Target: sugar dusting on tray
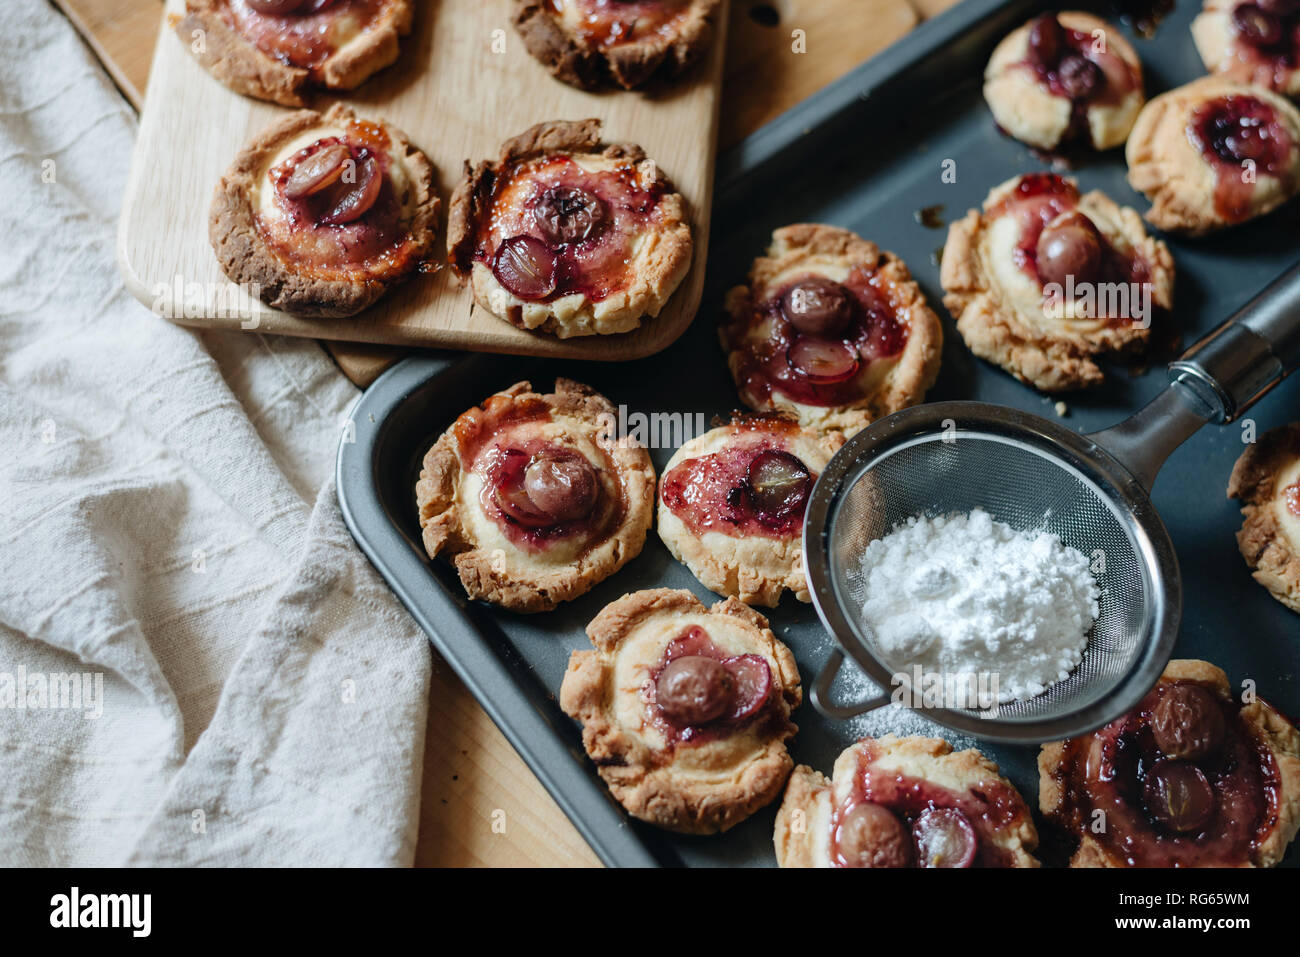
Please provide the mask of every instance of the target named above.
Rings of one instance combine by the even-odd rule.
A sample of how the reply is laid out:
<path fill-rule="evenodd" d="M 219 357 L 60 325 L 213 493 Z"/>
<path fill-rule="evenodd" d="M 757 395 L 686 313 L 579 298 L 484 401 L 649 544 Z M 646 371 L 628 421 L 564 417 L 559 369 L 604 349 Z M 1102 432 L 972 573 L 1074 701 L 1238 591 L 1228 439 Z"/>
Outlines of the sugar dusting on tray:
<path fill-rule="evenodd" d="M 987 675 L 995 679 L 998 702 L 1031 698 L 1069 675 L 1080 662 L 1098 612 L 1098 588 L 1087 556 L 1047 531 L 1019 531 L 976 508 L 968 515 L 913 517 L 867 547 L 861 561 L 866 591 L 862 617 L 884 660 L 897 670 L 910 672 L 918 665 L 924 673 L 951 676 Z"/>

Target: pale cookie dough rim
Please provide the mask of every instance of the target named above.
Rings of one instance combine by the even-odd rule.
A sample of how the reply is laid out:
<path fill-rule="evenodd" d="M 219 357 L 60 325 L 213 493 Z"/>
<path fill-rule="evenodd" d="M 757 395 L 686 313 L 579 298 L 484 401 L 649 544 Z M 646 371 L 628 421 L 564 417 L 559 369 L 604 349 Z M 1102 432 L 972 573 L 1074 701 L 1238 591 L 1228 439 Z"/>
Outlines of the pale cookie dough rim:
<path fill-rule="evenodd" d="M 1286 468 L 1300 460 L 1300 421 L 1271 430 L 1244 451 L 1235 464 L 1228 483 L 1227 496 L 1242 503 L 1243 524 L 1236 537 L 1240 553 L 1251 571 L 1252 577 L 1278 601 L 1290 610 L 1300 613 L 1300 559 L 1273 511 L 1279 491 L 1276 486 L 1278 478 Z"/>
<path fill-rule="evenodd" d="M 747 604 L 776 607 L 785 591 L 791 591 L 797 600 L 806 603 L 811 601 L 802 560 L 802 533 L 787 538 L 756 535 L 729 537 L 735 548 L 721 555 L 707 547 L 663 501 L 662 482 L 673 468 L 699 455 L 693 454 L 717 433 L 748 434 L 763 432 L 774 436 L 782 433 L 798 435 L 819 447 L 828 461 L 844 443 L 844 435 L 836 431 L 822 432 L 799 425 L 792 417 L 758 414 L 733 416 L 730 423 L 719 425 L 685 443 L 675 452 L 664 467 L 657 496 L 657 530 L 660 539 L 677 561 L 681 563 L 707 588 L 722 596 L 733 597 Z M 765 421 L 773 422 L 771 428 L 761 428 Z"/>
<path fill-rule="evenodd" d="M 529 54 L 562 82 L 590 92 L 641 87 L 658 77 L 670 79 L 682 74 L 704 56 L 714 40 L 716 19 L 722 0 L 691 0 L 684 21 L 672 36 L 617 45 L 609 48 L 589 47 L 570 31 L 562 21 L 548 9 L 545 0 L 513 0 L 512 21 Z"/>
<path fill-rule="evenodd" d="M 594 649 L 572 651 L 560 693 L 560 704 L 566 714 L 583 724 L 583 746 L 613 795 L 633 817 L 678 833 L 705 835 L 728 830 L 777 798 L 794 764 L 785 744 L 797 731 L 788 716 L 802 701 L 801 679 L 791 650 L 772 633 L 766 618 L 732 597 L 707 607 L 687 589 L 657 588 L 630 593 L 604 607 L 586 628 Z M 734 779 L 723 785 L 694 781 L 674 773 L 670 750 L 667 762 L 661 758 L 666 752 L 650 747 L 641 737 L 624 731 L 612 713 L 613 657 L 622 641 L 650 617 L 675 614 L 702 614 L 726 616 L 744 624 L 767 646 L 767 657 L 777 664 L 772 674 L 785 726 L 780 735 L 770 737 L 762 754 L 747 763 Z"/>
<path fill-rule="evenodd" d="M 890 733 L 878 738 L 865 737 L 847 747 L 834 761 L 837 767 L 868 743 L 877 749 L 878 756 L 902 756 L 911 760 L 940 763 L 955 777 L 968 781 L 966 791 L 992 780 L 1007 788 L 1018 797 L 1024 812 L 1016 826 L 1000 826 L 993 829 L 996 847 L 1012 856 L 1014 868 L 1037 868 L 1041 865 L 1032 852 L 1037 849 L 1039 838 L 1028 803 L 995 763 L 982 752 L 973 748 L 957 751 L 945 739 L 916 735 L 901 736 Z M 833 806 L 835 779 L 802 765 L 793 774 L 776 821 L 774 837 L 779 867 L 812 867 L 816 859 L 811 849 L 812 831 L 806 828 L 802 836 L 793 832 L 794 811 L 803 809 L 805 822 L 811 819 L 811 808 L 823 789 L 831 789 L 830 797 Z M 854 774 L 859 765 L 854 756 Z"/>
<path fill-rule="evenodd" d="M 1256 82 L 1255 77 L 1264 72 L 1275 73 L 1265 64 L 1252 64 L 1241 61 L 1232 55 L 1237 37 L 1232 30 L 1231 17 L 1233 9 L 1246 0 L 1228 0 L 1226 5 L 1218 0 L 1205 0 L 1202 9 L 1193 20 L 1190 28 L 1195 46 L 1203 64 L 1210 74 L 1275 92 L 1290 98 L 1300 95 L 1300 66 L 1287 71 L 1286 83 L 1281 87 L 1268 83 Z M 1219 21 L 1224 27 L 1222 34 L 1215 26 L 1215 21 Z"/>
<path fill-rule="evenodd" d="M 602 139 L 602 122 L 595 118 L 578 121 L 545 121 L 504 142 L 496 159 L 465 164 L 463 177 L 450 200 L 447 245 L 450 268 L 463 281 L 469 281 L 477 306 L 516 327 L 559 337 L 628 333 L 639 326 L 643 317 L 656 317 L 676 291 L 692 266 L 694 243 L 686 201 L 641 146 L 631 143 L 607 144 Z M 641 173 L 652 171 L 661 194 L 657 205 L 662 221 L 653 230 L 658 236 L 655 253 L 648 263 L 639 261 L 631 282 L 634 292 L 621 307 L 608 306 L 619 293 L 595 303 L 580 295 L 567 319 L 556 315 L 555 300 L 538 302 L 520 300 L 499 284 L 488 267 L 475 261 L 480 228 L 491 212 L 498 174 L 518 165 L 554 154 L 585 155 L 635 166 Z M 492 295 L 499 295 L 507 304 L 504 316 L 493 304 Z"/>
<path fill-rule="evenodd" d="M 1241 866 L 1271 867 L 1280 861 L 1300 828 L 1300 732 L 1261 698 L 1241 708 L 1239 715 L 1248 732 L 1271 753 L 1277 767 L 1279 796 L 1276 819 L 1248 862 Z M 1066 758 L 1066 741 L 1043 743 L 1038 759 L 1040 783 L 1039 804 L 1042 815 L 1070 830 L 1065 819 L 1067 797 L 1056 777 Z M 1224 671 L 1211 663 L 1198 659 L 1176 659 L 1169 662 L 1159 681 L 1191 680 L 1207 686 L 1221 697 L 1232 701 L 1232 687 Z M 1116 867 L 1128 866 L 1088 833 L 1083 833 L 1069 864 L 1073 868 Z"/>
<path fill-rule="evenodd" d="M 227 4 L 226 0 L 186 0 L 186 14 L 174 16 L 174 30 L 201 66 L 221 83 L 237 93 L 293 107 L 305 106 L 307 93 L 316 86 L 331 90 L 353 90 L 373 74 L 397 61 L 402 36 L 409 34 L 413 19 L 412 0 L 389 0 L 382 17 L 362 34 L 331 54 L 320 66 L 310 69 L 287 64 L 267 54 L 227 23 L 219 10 Z M 191 38 L 194 31 L 202 31 L 205 39 L 203 52 L 193 52 Z"/>
<path fill-rule="evenodd" d="M 1148 101 L 1135 122 L 1126 146 L 1127 180 L 1131 187 L 1145 196 L 1153 204 L 1143 217 L 1157 229 L 1194 237 L 1242 225 L 1266 215 L 1293 199 L 1300 187 L 1300 111 L 1286 98 L 1270 90 L 1233 81 L 1220 74 L 1200 78 L 1162 93 Z M 1181 101 L 1190 96 L 1201 101 L 1232 94 L 1255 97 L 1268 103 L 1285 123 L 1292 138 L 1292 180 L 1290 192 L 1283 190 L 1259 203 L 1245 219 L 1231 222 L 1218 214 L 1213 193 L 1181 185 L 1187 178 L 1176 175 L 1177 168 L 1196 163 L 1217 179 L 1218 172 L 1186 141 L 1185 130 L 1190 113 Z M 1158 141 L 1169 138 L 1157 135 L 1166 121 L 1172 122 L 1182 116 L 1175 138 L 1180 147 L 1175 151 L 1158 149 Z M 1261 178 L 1266 177 L 1285 183 L 1285 179 L 1261 174 Z"/>
<path fill-rule="evenodd" d="M 1151 326 L 1141 330 L 1134 325 L 1108 327 L 1100 335 L 1046 336 L 1022 322 L 1014 303 L 1009 303 L 984 265 L 980 251 L 981 238 L 992 221 L 986 215 L 991 200 L 1002 195 L 1026 174 L 1020 174 L 992 188 L 980 209 L 973 209 L 950 225 L 941 260 L 940 284 L 944 291 L 943 302 L 954 319 L 961 338 L 974 355 L 1003 369 L 1021 382 L 1050 394 L 1100 386 L 1106 379 L 1094 356 L 1122 358 L 1144 349 L 1151 338 Z M 1166 310 L 1172 309 L 1175 265 L 1166 243 L 1149 235 L 1134 209 L 1120 205 L 1098 189 L 1081 194 L 1076 209 L 1091 204 L 1106 209 L 1108 218 L 1120 224 L 1125 242 L 1146 261 L 1151 271 L 1152 304 Z M 1066 182 L 1078 187 L 1073 177 L 1062 177 Z"/>
<path fill-rule="evenodd" d="M 1104 32 L 1107 44 L 1128 67 L 1137 85 L 1123 100 L 1130 115 L 1121 135 L 1116 131 L 1106 142 L 1098 143 L 1092 123 L 1088 122 L 1087 143 L 1094 151 L 1103 152 L 1118 147 L 1125 142 L 1145 101 L 1145 79 L 1140 58 L 1135 49 L 1113 24 L 1089 12 L 1076 10 L 1050 11 L 1065 28 L 1091 33 L 1099 29 Z M 1032 140 L 1018 135 L 1010 129 L 1006 121 L 1010 114 L 1004 109 L 1000 97 L 990 94 L 990 87 L 1021 72 L 1021 61 L 1011 60 L 1009 50 L 1023 38 L 1027 41 L 1028 32 L 1039 16 L 1035 16 L 1009 32 L 998 44 L 990 57 L 983 76 L 983 96 L 994 118 L 1010 137 L 1036 148 L 1051 151 L 1078 141 L 1065 142 L 1064 137 L 1069 130 L 1070 116 L 1057 138 L 1049 143 L 1045 137 Z M 1035 77 L 1029 80 L 1040 94 L 1039 106 L 1058 100 L 1073 105 L 1071 101 L 1052 93 L 1041 86 Z M 1105 104 L 1089 104 L 1086 111 L 1090 118 L 1093 110 L 1105 108 Z M 1027 98 L 1012 106 L 1023 108 Z"/>
<path fill-rule="evenodd" d="M 623 515 L 613 533 L 589 546 L 580 565 L 566 564 L 533 578 L 521 578 L 497 567 L 492 551 L 481 548 L 461 519 L 455 492 L 463 475 L 454 422 L 444 431 L 425 455 L 415 491 L 423 544 L 430 557 L 449 556 L 468 595 L 523 614 L 553 610 L 561 603 L 581 596 L 624 566 L 641 552 L 653 518 L 655 472 L 646 449 L 631 442 L 598 442 L 617 413 L 612 403 L 593 389 L 569 379 L 556 378 L 553 394 L 537 394 L 528 381 L 521 381 L 494 395 L 513 400 L 540 400 L 552 411 L 580 421 L 587 427 L 587 435 L 600 445 L 615 464 L 623 496 Z"/>
<path fill-rule="evenodd" d="M 849 436 L 877 419 L 921 402 L 937 379 L 942 361 L 943 326 L 902 259 L 847 229 L 824 224 L 800 223 L 775 229 L 767 251 L 753 260 L 745 284 L 734 287 L 726 294 L 724 315 L 718 331 L 730 373 L 743 403 L 759 412 L 778 411 L 793 415 L 802 426 L 822 431 L 840 431 Z M 844 265 L 875 264 L 873 268 L 884 275 L 896 315 L 907 314 L 908 341 L 877 390 L 847 405 L 822 407 L 801 404 L 773 390 L 772 397 L 764 401 L 747 393 L 740 378 L 746 339 L 756 307 L 769 299 L 775 289 L 769 288 L 772 281 L 801 262 L 814 257 L 839 258 Z"/>
<path fill-rule="evenodd" d="M 244 146 L 216 185 L 209 216 L 209 239 L 224 274 L 235 284 L 256 284 L 263 302 L 300 318 L 347 318 L 375 303 L 392 285 L 409 277 L 432 249 L 441 201 L 433 185 L 433 167 L 425 155 L 401 131 L 383 121 L 375 121 L 389 137 L 394 161 L 404 164 L 415 190 L 413 213 L 406 229 L 413 244 L 408 266 L 393 276 L 352 280 L 315 278 L 307 268 L 299 269 L 282 259 L 267 243 L 258 227 L 251 197 L 258 191 L 257 177 L 265 174 L 265 167 L 285 144 L 314 128 L 345 124 L 359 119 L 347 106 L 336 104 L 323 114 L 313 110 L 297 110 L 271 123 Z"/>

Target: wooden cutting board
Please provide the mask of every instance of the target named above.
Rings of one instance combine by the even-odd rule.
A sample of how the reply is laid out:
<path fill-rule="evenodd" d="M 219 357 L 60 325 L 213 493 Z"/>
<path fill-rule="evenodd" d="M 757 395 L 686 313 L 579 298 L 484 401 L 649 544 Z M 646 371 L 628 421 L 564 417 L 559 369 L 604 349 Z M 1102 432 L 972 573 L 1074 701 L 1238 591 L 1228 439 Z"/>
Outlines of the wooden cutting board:
<path fill-rule="evenodd" d="M 197 327 L 237 329 L 349 341 L 604 360 L 625 360 L 657 352 L 675 340 L 694 317 L 703 287 L 726 22 L 725 3 L 712 51 L 682 82 L 654 95 L 623 92 L 592 95 L 556 81 L 525 50 L 509 21 L 510 5 L 479 0 L 443 0 L 418 4 L 414 32 L 404 40 L 400 61 L 345 98 L 361 116 L 381 116 L 405 131 L 433 162 L 444 206 L 437 251 L 444 255 L 446 204 L 466 162 L 495 156 L 501 141 L 542 120 L 601 118 L 608 141 L 638 141 L 675 183 L 691 209 L 696 245 L 694 267 L 661 314 L 630 334 L 564 340 L 520 330 L 477 307 L 448 271 L 413 278 L 357 317 L 345 320 L 303 320 L 275 310 L 241 293 L 222 273 L 207 239 L 207 215 L 214 185 L 244 142 L 285 109 L 234 94 L 208 75 L 170 28 L 159 35 L 119 228 L 119 262 L 130 292 L 151 308 L 180 304 L 167 318 Z M 167 0 L 168 17 L 183 10 L 183 0 Z"/>

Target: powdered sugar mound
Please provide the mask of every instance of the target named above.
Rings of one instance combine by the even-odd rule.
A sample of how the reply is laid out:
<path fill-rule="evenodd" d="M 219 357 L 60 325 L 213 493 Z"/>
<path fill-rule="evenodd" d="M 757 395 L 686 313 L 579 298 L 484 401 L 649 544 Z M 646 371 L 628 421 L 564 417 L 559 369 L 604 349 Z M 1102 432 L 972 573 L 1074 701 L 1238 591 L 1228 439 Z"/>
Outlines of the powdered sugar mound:
<path fill-rule="evenodd" d="M 1068 676 L 1079 663 L 1098 610 L 1098 589 L 1085 555 L 1046 531 L 1020 532 L 977 508 L 969 514 L 934 518 L 916 516 L 868 546 L 862 560 L 865 588 L 863 619 L 890 668 L 910 672 L 915 667 L 949 676 L 987 673 L 996 676 L 998 702 L 1030 698 Z"/>

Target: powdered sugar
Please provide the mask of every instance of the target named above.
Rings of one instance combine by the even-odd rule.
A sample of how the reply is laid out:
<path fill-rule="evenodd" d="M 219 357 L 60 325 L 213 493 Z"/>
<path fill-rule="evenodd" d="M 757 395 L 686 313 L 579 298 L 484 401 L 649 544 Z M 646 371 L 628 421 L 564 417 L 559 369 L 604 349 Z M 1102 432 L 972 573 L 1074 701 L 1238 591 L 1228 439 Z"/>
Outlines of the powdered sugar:
<path fill-rule="evenodd" d="M 863 620 L 886 662 L 895 670 L 911 672 L 916 665 L 928 674 L 996 677 L 998 702 L 1034 697 L 1056 681 L 1065 679 L 1080 662 L 1089 631 L 1098 614 L 1098 589 L 1085 555 L 1046 531 L 1020 532 L 977 508 L 969 514 L 936 518 L 914 517 L 867 547 L 862 560 L 865 585 Z"/>

